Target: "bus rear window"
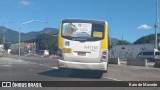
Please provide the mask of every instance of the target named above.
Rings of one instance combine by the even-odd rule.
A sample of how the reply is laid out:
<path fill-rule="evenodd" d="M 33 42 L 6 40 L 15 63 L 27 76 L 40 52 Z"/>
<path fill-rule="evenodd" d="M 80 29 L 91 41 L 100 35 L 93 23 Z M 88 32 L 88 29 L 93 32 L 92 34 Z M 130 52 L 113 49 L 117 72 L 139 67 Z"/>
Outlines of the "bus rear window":
<path fill-rule="evenodd" d="M 62 35 L 64 38 L 68 38 L 69 36 L 69 38 L 80 37 L 87 38 L 85 39 L 89 38 L 91 39 L 92 38 L 98 38 L 102 39 L 104 36 L 104 30 L 105 28 L 103 24 L 89 23 L 79 23 L 75 22 L 77 23 L 63 23 L 62 28 Z"/>
<path fill-rule="evenodd" d="M 64 36 L 77 37 L 91 37 L 91 32 L 92 24 L 88 23 L 63 23 L 62 31 L 62 35 Z"/>

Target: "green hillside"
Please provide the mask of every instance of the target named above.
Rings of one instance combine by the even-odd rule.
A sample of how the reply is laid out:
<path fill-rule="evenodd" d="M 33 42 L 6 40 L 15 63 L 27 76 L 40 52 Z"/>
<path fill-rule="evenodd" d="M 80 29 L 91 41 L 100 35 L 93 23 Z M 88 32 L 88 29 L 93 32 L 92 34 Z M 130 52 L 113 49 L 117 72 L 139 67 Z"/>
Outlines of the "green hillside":
<path fill-rule="evenodd" d="M 151 35 L 144 36 L 138 39 L 133 43 L 135 44 L 140 44 L 153 43 L 155 42 L 155 34 L 149 34 Z M 156 35 L 158 36 L 158 43 L 160 40 L 160 34 Z"/>

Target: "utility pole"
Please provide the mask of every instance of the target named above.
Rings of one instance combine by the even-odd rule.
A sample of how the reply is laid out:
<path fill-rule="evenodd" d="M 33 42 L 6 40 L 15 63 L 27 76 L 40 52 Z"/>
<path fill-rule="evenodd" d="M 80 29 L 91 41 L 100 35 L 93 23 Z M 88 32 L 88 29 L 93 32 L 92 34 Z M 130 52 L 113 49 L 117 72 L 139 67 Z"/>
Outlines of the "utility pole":
<path fill-rule="evenodd" d="M 5 34 L 6 30 L 4 28 L 6 27 L 3 27 L 3 44 L 7 43 L 4 41 L 6 41 L 5 36 Z"/>
<path fill-rule="evenodd" d="M 20 46 L 21 38 L 21 32 L 20 32 L 23 25 L 24 25 L 34 22 L 46 23 L 47 24 L 49 22 L 46 22 L 38 20 L 29 20 L 31 21 L 27 21 L 22 23 L 21 24 L 19 27 L 19 33 L 18 37 L 19 45 L 19 59 L 20 61 L 21 51 L 21 44 Z"/>
<path fill-rule="evenodd" d="M 111 49 L 112 43 L 111 32 L 109 28 L 109 35 L 108 33 L 109 37 L 109 46 Z"/>
<path fill-rule="evenodd" d="M 5 39 L 5 34 L 6 30 L 5 26 L 5 22 L 4 21 L 2 26 L 3 36 L 3 43 L 4 45 L 6 40 Z"/>
<path fill-rule="evenodd" d="M 158 15 L 158 0 L 156 0 L 156 16 L 155 29 L 155 49 L 157 49 L 157 31 L 159 27 L 158 22 L 159 24 Z"/>
<path fill-rule="evenodd" d="M 122 35 L 122 42 L 123 40 L 123 33 Z"/>

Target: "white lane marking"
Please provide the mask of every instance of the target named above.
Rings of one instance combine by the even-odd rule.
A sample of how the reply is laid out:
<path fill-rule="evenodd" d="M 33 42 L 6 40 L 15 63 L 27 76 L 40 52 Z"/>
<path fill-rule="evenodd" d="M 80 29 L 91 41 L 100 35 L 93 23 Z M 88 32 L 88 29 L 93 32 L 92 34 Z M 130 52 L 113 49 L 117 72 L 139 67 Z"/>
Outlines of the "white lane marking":
<path fill-rule="evenodd" d="M 43 64 L 39 64 L 39 65 L 51 68 L 56 69 L 58 69 L 58 67 L 51 67 Z"/>
<path fill-rule="evenodd" d="M 47 67 L 50 67 L 48 66 L 43 64 L 39 64 L 39 65 Z"/>
<path fill-rule="evenodd" d="M 122 81 L 122 80 L 111 78 L 107 77 L 103 77 L 103 78 L 110 79 L 116 81 Z"/>
<path fill-rule="evenodd" d="M 10 67 L 12 65 L 0 65 L 1 66 L 5 66 Z"/>
<path fill-rule="evenodd" d="M 58 69 L 58 67 L 52 67 L 50 68 L 57 69 Z"/>

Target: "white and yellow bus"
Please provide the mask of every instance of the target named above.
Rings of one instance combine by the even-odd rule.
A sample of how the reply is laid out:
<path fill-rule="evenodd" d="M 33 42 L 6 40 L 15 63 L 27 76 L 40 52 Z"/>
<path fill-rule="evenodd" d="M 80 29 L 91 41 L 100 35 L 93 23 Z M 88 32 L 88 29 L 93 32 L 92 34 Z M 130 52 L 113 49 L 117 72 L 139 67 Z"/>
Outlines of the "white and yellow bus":
<path fill-rule="evenodd" d="M 58 38 L 58 44 L 59 50 L 58 49 L 59 60 L 58 58 L 59 65 L 58 63 L 60 69 L 63 68 L 77 69 L 90 70 L 95 70 L 107 72 L 108 64 L 108 23 L 105 21 L 97 20 L 93 20 L 75 19 L 63 19 L 60 24 L 60 26 Z"/>

